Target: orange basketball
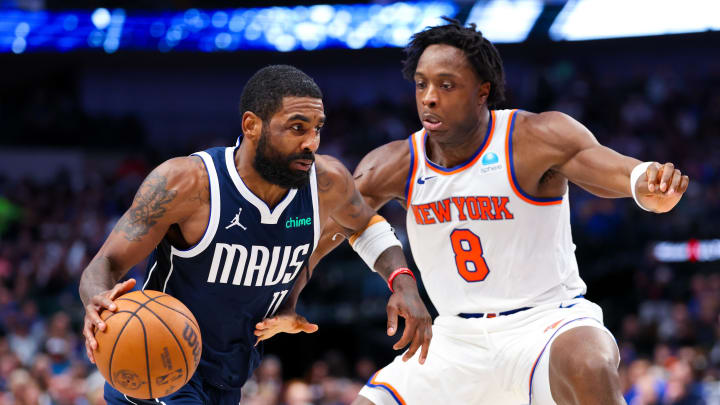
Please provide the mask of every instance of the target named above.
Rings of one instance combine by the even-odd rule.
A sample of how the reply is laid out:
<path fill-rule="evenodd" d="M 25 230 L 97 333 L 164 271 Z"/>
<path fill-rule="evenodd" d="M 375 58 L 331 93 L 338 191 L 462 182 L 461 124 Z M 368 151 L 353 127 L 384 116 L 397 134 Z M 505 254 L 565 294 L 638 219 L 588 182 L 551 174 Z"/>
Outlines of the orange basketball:
<path fill-rule="evenodd" d="M 172 296 L 156 291 L 147 290 L 128 293 L 114 300 L 117 307 L 117 312 L 103 311 L 100 316 L 106 324 L 106 331 L 94 333 L 99 346 L 94 352 L 97 367 L 109 384 L 122 393 L 135 398 L 147 399 L 165 396 L 177 391 L 191 378 L 199 363 L 202 345 L 201 336 L 196 319 L 186 306 Z"/>

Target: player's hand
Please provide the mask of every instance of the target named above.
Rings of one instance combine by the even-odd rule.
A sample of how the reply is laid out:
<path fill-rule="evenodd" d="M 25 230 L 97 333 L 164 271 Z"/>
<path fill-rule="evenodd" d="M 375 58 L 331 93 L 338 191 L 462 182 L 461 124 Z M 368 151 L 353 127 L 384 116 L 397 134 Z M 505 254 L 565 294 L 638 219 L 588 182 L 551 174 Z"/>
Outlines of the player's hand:
<path fill-rule="evenodd" d="M 92 363 L 96 363 L 92 352 L 98 348 L 97 342 L 94 337 L 95 330 L 105 331 L 106 325 L 99 316 L 104 308 L 113 312 L 117 310 L 117 306 L 113 302 L 113 300 L 126 292 L 132 290 L 136 283 L 136 279 L 129 279 L 121 283 L 116 284 L 112 289 L 104 291 L 92 297 L 89 304 L 85 308 L 85 312 L 83 334 L 85 338 L 85 344 L 88 358 Z"/>
<path fill-rule="evenodd" d="M 257 337 L 256 346 L 261 340 L 266 340 L 279 333 L 288 333 L 295 334 L 300 332 L 313 333 L 318 330 L 318 325 L 309 322 L 305 317 L 293 312 L 279 314 L 272 318 L 267 318 L 262 321 L 257 323 L 254 333 Z"/>
<path fill-rule="evenodd" d="M 399 275 L 393 282 L 395 292 L 391 296 L 387 305 L 387 332 L 388 336 L 394 336 L 397 330 L 399 316 L 405 318 L 405 327 L 402 337 L 392 346 L 396 351 L 410 344 L 409 348 L 403 356 L 403 361 L 407 361 L 422 347 L 419 359 L 420 364 L 424 364 L 427 356 L 432 335 L 432 320 L 418 292 L 415 280 L 408 275 Z"/>
<path fill-rule="evenodd" d="M 672 163 L 662 164 L 654 162 L 647 167 L 645 180 L 642 175 L 639 181 L 635 184 L 637 197 L 641 205 L 647 209 L 657 213 L 662 213 L 670 211 L 679 201 L 689 185 L 689 179 L 687 175 L 682 175 L 681 171 L 675 168 Z"/>

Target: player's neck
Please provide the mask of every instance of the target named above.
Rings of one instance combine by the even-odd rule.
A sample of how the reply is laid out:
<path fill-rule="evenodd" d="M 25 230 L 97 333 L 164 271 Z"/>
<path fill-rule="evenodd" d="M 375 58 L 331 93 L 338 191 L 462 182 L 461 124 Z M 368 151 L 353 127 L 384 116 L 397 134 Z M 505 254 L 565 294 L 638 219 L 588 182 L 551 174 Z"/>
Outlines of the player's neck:
<path fill-rule="evenodd" d="M 234 156 L 234 164 L 243 182 L 248 189 L 265 203 L 272 209 L 287 195 L 288 189 L 269 182 L 263 178 L 253 166 L 254 152 L 249 145 L 241 144 Z"/>
<path fill-rule="evenodd" d="M 483 144 L 490 124 L 490 114 L 487 109 L 483 109 L 480 120 L 472 127 L 467 130 L 459 132 L 444 139 L 428 136 L 425 147 L 427 157 L 434 163 L 443 167 L 450 168 L 462 164 L 472 157 Z"/>

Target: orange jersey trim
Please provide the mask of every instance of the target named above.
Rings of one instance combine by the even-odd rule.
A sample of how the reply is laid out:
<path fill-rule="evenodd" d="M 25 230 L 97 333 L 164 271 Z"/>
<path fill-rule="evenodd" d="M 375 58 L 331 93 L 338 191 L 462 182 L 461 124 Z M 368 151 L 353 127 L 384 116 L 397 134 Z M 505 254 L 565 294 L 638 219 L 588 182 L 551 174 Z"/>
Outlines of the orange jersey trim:
<path fill-rule="evenodd" d="M 458 173 L 472 167 L 480 158 L 488 147 L 490 145 L 494 132 L 496 120 L 495 111 L 491 110 L 490 128 L 489 128 L 483 144 L 473 157 L 468 161 L 460 166 L 449 170 L 437 166 L 428 159 L 424 148 L 423 150 L 426 166 L 433 171 L 442 175 L 450 175 Z M 422 141 L 426 140 L 427 132 Z"/>
<path fill-rule="evenodd" d="M 411 204 L 412 194 L 414 189 L 415 175 L 416 177 L 418 166 L 418 150 L 416 142 L 416 137 L 414 133 L 410 138 L 410 146 L 411 162 L 410 173 L 408 179 L 408 183 L 406 201 L 407 204 L 406 209 L 410 210 Z"/>
<path fill-rule="evenodd" d="M 368 386 L 373 387 L 382 388 L 388 391 L 395 400 L 401 405 L 406 405 L 406 403 L 402 396 L 398 393 L 396 389 L 389 383 L 376 381 L 376 378 L 379 372 L 378 370 L 373 376 L 367 384 Z"/>
<path fill-rule="evenodd" d="M 505 142 L 506 168 L 509 182 L 515 194 L 524 201 L 530 204 L 542 206 L 554 205 L 558 205 L 562 203 L 563 197 L 555 198 L 546 198 L 534 197 L 522 191 L 522 190 L 516 180 L 513 164 L 513 155 L 511 138 L 518 109 L 512 111 L 508 119 L 509 121 L 505 138 Z"/>

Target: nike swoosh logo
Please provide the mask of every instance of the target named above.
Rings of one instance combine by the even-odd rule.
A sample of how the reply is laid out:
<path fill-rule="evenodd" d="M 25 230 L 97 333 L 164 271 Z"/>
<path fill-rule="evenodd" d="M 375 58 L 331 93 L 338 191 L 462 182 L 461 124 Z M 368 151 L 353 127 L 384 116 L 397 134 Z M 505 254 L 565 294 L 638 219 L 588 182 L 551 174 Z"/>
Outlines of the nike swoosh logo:
<path fill-rule="evenodd" d="M 425 181 L 428 180 L 432 179 L 438 176 L 427 176 L 429 177 L 419 178 L 418 177 L 417 183 L 420 184 L 425 184 Z"/>
<path fill-rule="evenodd" d="M 559 308 L 570 308 L 576 305 L 577 303 L 570 304 L 570 305 L 563 306 L 562 302 L 559 306 Z"/>

